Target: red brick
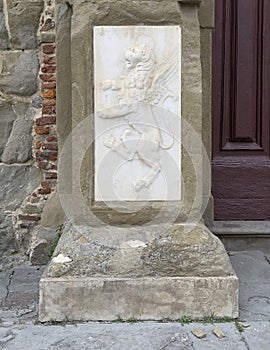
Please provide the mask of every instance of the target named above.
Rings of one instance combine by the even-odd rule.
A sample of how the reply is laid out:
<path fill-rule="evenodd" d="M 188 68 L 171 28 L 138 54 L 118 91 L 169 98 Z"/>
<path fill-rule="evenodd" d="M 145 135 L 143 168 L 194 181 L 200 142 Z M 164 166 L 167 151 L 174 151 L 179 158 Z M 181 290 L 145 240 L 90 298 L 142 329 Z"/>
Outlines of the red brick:
<path fill-rule="evenodd" d="M 43 73 L 55 73 L 56 71 L 56 66 L 52 65 L 45 65 L 41 67 L 42 74 Z"/>
<path fill-rule="evenodd" d="M 55 172 L 47 172 L 45 175 L 45 179 L 57 179 L 57 173 Z"/>
<path fill-rule="evenodd" d="M 43 84 L 42 82 L 41 88 L 43 89 L 47 89 L 56 88 L 56 82 L 44 82 Z"/>
<path fill-rule="evenodd" d="M 41 188 L 43 189 L 38 189 L 38 193 L 40 194 L 47 195 L 45 194 L 50 194 L 51 193 L 51 189 L 49 188 Z"/>
<path fill-rule="evenodd" d="M 57 137 L 53 135 L 51 135 L 47 137 L 46 140 L 48 142 L 57 142 Z"/>
<path fill-rule="evenodd" d="M 46 98 L 52 99 L 56 97 L 56 91 L 54 89 L 50 89 L 48 90 L 43 92 L 43 97 Z"/>
<path fill-rule="evenodd" d="M 43 61 L 45 64 L 56 64 L 56 57 L 54 56 L 50 57 L 52 56 L 44 56 Z"/>
<path fill-rule="evenodd" d="M 42 111 L 43 116 L 45 114 L 49 114 L 49 115 L 57 113 L 56 112 L 56 106 L 43 106 Z"/>
<path fill-rule="evenodd" d="M 44 180 L 45 181 L 41 181 L 41 185 L 43 188 L 46 187 L 44 188 L 48 187 L 48 181 Z"/>
<path fill-rule="evenodd" d="M 55 45 L 46 44 L 48 45 L 44 45 L 43 48 L 43 52 L 46 54 L 53 54 L 55 51 Z"/>
<path fill-rule="evenodd" d="M 55 82 L 56 80 L 56 76 L 53 74 L 40 74 L 39 76 L 42 81 L 47 82 Z"/>
<path fill-rule="evenodd" d="M 40 220 L 40 216 L 32 215 L 25 214 L 27 215 L 18 214 L 20 215 L 18 216 L 20 220 L 29 221 L 38 221 Z"/>
<path fill-rule="evenodd" d="M 43 143 L 43 149 L 52 150 L 57 151 L 58 149 L 58 144 L 55 142 L 51 142 L 47 143 Z"/>
<path fill-rule="evenodd" d="M 37 141 L 35 147 L 37 148 L 35 149 L 40 149 L 42 144 L 42 142 L 41 141 Z"/>
<path fill-rule="evenodd" d="M 46 157 L 45 153 L 39 150 L 39 152 L 38 150 L 35 154 L 37 162 L 38 161 L 42 161 L 46 159 Z"/>
<path fill-rule="evenodd" d="M 58 157 L 58 152 L 54 151 L 37 151 L 36 154 L 36 160 L 39 161 L 45 161 L 43 160 L 50 161 L 56 161 Z M 52 170 L 52 166 L 51 164 L 51 168 Z"/>
<path fill-rule="evenodd" d="M 36 127 L 35 130 L 36 134 L 42 135 L 44 134 L 48 134 L 49 132 L 49 127 Z"/>
<path fill-rule="evenodd" d="M 45 125 L 55 124 L 56 122 L 56 117 L 54 116 L 47 116 L 45 117 L 41 117 L 37 119 L 36 120 L 36 125 L 40 126 Z"/>
<path fill-rule="evenodd" d="M 46 152 L 46 159 L 49 161 L 56 161 L 58 157 L 58 153 L 56 152 Z"/>
<path fill-rule="evenodd" d="M 45 106 L 52 106 L 56 105 L 56 100 L 54 99 L 46 99 L 48 100 L 43 100 L 42 105 Z"/>

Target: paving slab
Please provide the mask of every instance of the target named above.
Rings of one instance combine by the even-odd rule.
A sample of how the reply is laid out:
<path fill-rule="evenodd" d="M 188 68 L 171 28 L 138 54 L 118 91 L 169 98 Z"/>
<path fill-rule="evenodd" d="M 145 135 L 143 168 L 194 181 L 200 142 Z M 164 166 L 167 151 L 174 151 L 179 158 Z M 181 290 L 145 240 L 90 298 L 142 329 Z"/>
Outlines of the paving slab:
<path fill-rule="evenodd" d="M 269 350 L 270 348 L 270 323 L 269 321 L 263 322 L 265 321 L 259 321 L 257 322 L 250 322 L 250 327 L 247 329 L 242 333 L 242 337 L 244 341 L 247 346 L 248 350 Z"/>
<path fill-rule="evenodd" d="M 261 251 L 241 251 L 239 252 L 233 252 L 230 259 L 239 281 L 239 303 L 240 319 L 251 321 L 270 320 L 270 261 L 269 257 L 270 255 Z"/>
<path fill-rule="evenodd" d="M 252 322 L 249 328 L 240 333 L 235 326 L 234 322 L 209 324 L 195 323 L 182 325 L 179 323 L 169 323 L 142 322 L 133 324 L 121 323 L 114 323 L 110 324 L 100 323 L 88 323 L 73 325 L 39 325 L 27 324 L 15 325 L 7 327 L 0 326 L 0 349 L 13 350 L 29 349 L 48 350 L 46 349 L 59 350 L 69 349 L 76 350 L 84 350 L 88 349 L 95 350 L 101 349 L 108 350 L 173 350 L 214 350 L 218 349 L 225 350 L 269 350 L 270 344 L 270 337 L 269 332 L 270 322 Z M 201 339 L 195 337 L 192 333 L 192 329 L 196 327 L 206 333 L 206 337 Z M 217 325 L 226 336 L 220 340 L 213 334 L 213 330 Z"/>
<path fill-rule="evenodd" d="M 27 319 L 34 319 L 37 317 L 38 303 L 38 288 L 41 275 L 44 270 L 44 267 L 38 268 L 31 266 L 29 262 L 24 262 L 24 263 L 8 270 L 0 273 L 0 321 L 3 323 L 13 323 L 20 322 Z"/>
<path fill-rule="evenodd" d="M 247 350 L 246 344 L 242 341 L 241 336 L 235 328 L 234 323 L 223 324 L 221 327 L 226 337 L 219 340 L 213 333 L 214 325 L 210 324 L 205 325 L 201 324 L 188 324 L 183 326 L 179 323 L 153 323 L 145 322 L 132 324 L 122 323 L 107 324 L 95 323 L 90 323 L 74 325 L 58 326 L 23 325 L 10 328 L 1 333 L 0 344 L 2 343 L 3 349 L 11 350 L 32 349 L 46 350 L 49 349 L 78 349 L 82 350 L 87 349 L 96 350 L 100 349 L 109 350 L 166 350 L 186 350 L 190 349 L 197 350 L 202 350 L 206 349 L 213 350 L 220 349 L 229 350 L 233 349 L 242 350 Z M 202 339 L 196 338 L 190 331 L 195 327 L 200 327 L 206 333 L 206 337 Z"/>
<path fill-rule="evenodd" d="M 193 344 L 193 348 L 197 350 L 205 349 L 210 350 L 215 350 L 219 349 L 226 350 L 230 350 L 234 349 L 241 350 L 245 350 L 247 349 L 245 345 L 242 341 L 240 333 L 237 330 L 233 321 L 228 323 L 200 324 L 196 324 L 196 327 L 200 328 L 205 334 L 206 332 L 206 337 L 201 339 L 196 338 L 195 336 L 191 334 L 191 329 L 195 327 L 195 324 L 184 325 L 184 327 L 190 335 Z M 217 336 L 213 334 L 214 327 L 218 327 L 221 329 L 225 336 L 224 338 L 217 338 Z"/>

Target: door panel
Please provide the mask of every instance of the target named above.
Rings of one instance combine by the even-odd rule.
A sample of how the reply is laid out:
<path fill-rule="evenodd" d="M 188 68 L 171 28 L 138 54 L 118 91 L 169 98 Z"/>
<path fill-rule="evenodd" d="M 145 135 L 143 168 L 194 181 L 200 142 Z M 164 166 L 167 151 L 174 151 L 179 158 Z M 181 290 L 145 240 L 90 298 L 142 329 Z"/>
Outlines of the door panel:
<path fill-rule="evenodd" d="M 215 29 L 213 35 L 213 91 L 212 96 L 213 106 L 213 148 L 212 171 L 212 190 L 214 198 L 216 220 L 270 220 L 270 129 L 269 125 L 270 117 L 270 0 L 216 0 Z"/>

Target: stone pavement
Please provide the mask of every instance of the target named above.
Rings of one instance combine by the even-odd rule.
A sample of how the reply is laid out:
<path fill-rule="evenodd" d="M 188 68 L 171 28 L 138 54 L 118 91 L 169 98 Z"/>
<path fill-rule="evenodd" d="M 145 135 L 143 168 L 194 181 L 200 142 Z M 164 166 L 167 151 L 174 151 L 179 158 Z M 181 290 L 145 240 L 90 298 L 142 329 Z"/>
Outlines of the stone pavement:
<path fill-rule="evenodd" d="M 240 286 L 240 313 L 239 322 L 211 323 L 212 319 L 211 315 L 207 318 L 208 323 L 196 323 L 166 322 L 162 323 L 154 322 L 133 322 L 125 323 L 121 322 L 107 323 L 92 323 L 49 325 L 42 325 L 37 322 L 38 287 L 38 281 L 45 267 L 37 269 L 25 263 L 9 270 L 0 272 L 0 349 L 40 350 L 85 349 L 95 350 L 99 349 L 112 350 L 116 349 L 141 350 L 171 350 L 175 349 L 184 350 L 203 350 L 207 349 L 220 350 L 270 350 L 270 251 L 241 251 L 235 252 L 230 255 L 233 266 L 239 278 Z M 207 335 L 200 340 L 191 333 L 194 328 L 198 328 Z M 219 327 L 226 337 L 218 339 L 213 333 L 214 326 Z M 249 328 L 243 328 L 240 333 L 241 321 L 245 321 L 249 324 Z"/>

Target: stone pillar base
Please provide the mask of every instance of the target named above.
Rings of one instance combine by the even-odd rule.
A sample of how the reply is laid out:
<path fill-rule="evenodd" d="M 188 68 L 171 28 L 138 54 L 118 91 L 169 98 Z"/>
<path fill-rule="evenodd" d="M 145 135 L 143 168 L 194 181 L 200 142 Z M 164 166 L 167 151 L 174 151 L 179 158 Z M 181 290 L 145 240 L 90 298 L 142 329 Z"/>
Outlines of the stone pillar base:
<path fill-rule="evenodd" d="M 210 315 L 217 317 L 222 317 L 226 316 L 234 318 L 238 317 L 237 298 L 237 288 L 238 282 L 236 276 L 220 277 L 156 277 L 134 278 L 109 278 L 105 277 L 89 278 L 70 277 L 50 278 L 43 276 L 40 285 L 40 313 L 39 318 L 40 322 L 51 321 L 111 321 L 119 319 L 124 320 L 132 319 L 141 320 L 178 320 L 186 314 L 195 319 Z"/>
<path fill-rule="evenodd" d="M 40 303 L 39 318 L 40 322 L 53 321 L 95 321 L 99 320 L 108 321 L 119 319 L 158 320 L 167 319 L 176 320 L 185 315 L 196 318 L 212 315 L 219 317 L 238 317 L 238 280 L 232 268 L 225 250 L 221 242 L 204 225 L 197 225 L 188 230 L 185 225 L 176 224 L 167 229 L 161 226 L 142 226 L 121 228 L 108 226 L 100 227 L 66 227 L 57 247 L 52 260 L 48 266 L 40 282 Z M 71 261 L 57 263 L 54 258 L 58 257 L 62 253 L 65 259 Z"/>

